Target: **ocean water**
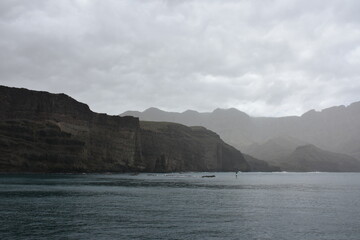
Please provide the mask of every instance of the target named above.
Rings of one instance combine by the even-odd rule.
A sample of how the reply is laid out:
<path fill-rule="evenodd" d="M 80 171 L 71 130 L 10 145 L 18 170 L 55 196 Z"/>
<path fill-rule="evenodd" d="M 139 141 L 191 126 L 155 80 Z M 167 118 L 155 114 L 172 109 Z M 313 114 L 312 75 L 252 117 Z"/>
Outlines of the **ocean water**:
<path fill-rule="evenodd" d="M 0 239 L 155 239 L 246 239 L 326 240 L 360 240 L 360 174 L 354 173 L 240 173 L 236 179 L 235 173 L 176 173 L 174 174 L 141 174 L 134 176 L 127 174 L 92 174 L 84 175 L 44 174 L 0 175 Z M 202 178 L 201 175 L 215 174 L 216 178 Z"/>

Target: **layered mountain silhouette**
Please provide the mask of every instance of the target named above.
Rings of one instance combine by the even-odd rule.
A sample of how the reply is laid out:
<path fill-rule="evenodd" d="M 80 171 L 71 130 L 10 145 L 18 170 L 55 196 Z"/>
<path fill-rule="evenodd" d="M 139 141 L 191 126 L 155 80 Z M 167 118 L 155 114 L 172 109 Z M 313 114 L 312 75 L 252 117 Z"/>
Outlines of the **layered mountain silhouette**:
<path fill-rule="evenodd" d="M 269 161 L 277 161 L 283 159 L 287 157 L 295 151 L 297 147 L 307 145 L 307 143 L 292 137 L 286 136 L 282 137 L 277 137 L 269 140 L 264 143 L 260 144 L 259 143 L 255 143 L 246 148 L 246 153 L 250 154 L 250 155 L 259 159 L 265 159 Z"/>
<path fill-rule="evenodd" d="M 258 172 L 278 172 L 283 170 L 277 165 L 281 165 L 279 163 L 275 163 L 274 165 L 263 160 L 258 159 L 246 154 L 243 154 L 243 155 L 245 159 L 248 163 L 250 167 L 251 171 Z"/>
<path fill-rule="evenodd" d="M 241 152 L 223 142 L 217 134 L 202 127 L 189 127 L 174 123 L 150 122 L 140 122 L 138 118 L 113 116 L 92 112 L 88 106 L 64 94 L 57 94 L 0 86 L 0 172 L 162 172 L 187 171 L 249 171 L 250 167 Z"/>
<path fill-rule="evenodd" d="M 185 171 L 276 171 L 280 170 L 293 171 L 360 171 L 360 102 L 354 103 L 348 106 L 332 107 L 319 112 L 312 110 L 299 117 L 263 118 L 254 118 L 236 109 L 217 109 L 209 113 L 201 113 L 189 110 L 182 113 L 166 112 L 153 107 L 143 112 L 126 112 L 119 116 L 111 116 L 92 112 L 86 104 L 80 103 L 65 94 L 54 94 L 23 89 L 0 86 L 0 171 L 5 172 L 96 172 L 113 171 L 118 172 L 135 171 L 158 172 Z M 243 154 L 233 147 L 223 142 L 221 138 L 247 154 Z"/>
<path fill-rule="evenodd" d="M 296 148 L 294 152 L 289 156 L 277 162 L 281 167 L 284 171 L 311 171 L 334 172 L 360 172 L 360 165 L 358 160 L 354 158 L 344 154 L 334 153 L 329 151 L 325 151 L 313 145 L 304 145 Z"/>
<path fill-rule="evenodd" d="M 225 141 L 241 150 L 247 151 L 253 144 L 263 144 L 272 139 L 290 137 L 298 141 L 315 145 L 325 150 L 336 152 L 344 153 L 360 159 L 360 102 L 356 102 L 346 107 L 342 106 L 328 108 L 321 111 L 312 110 L 300 116 L 278 117 L 251 117 L 245 113 L 234 108 L 228 109 L 217 109 L 212 112 L 200 113 L 195 111 L 189 110 L 182 113 L 168 112 L 155 108 L 149 108 L 143 112 L 135 111 L 124 112 L 121 116 L 133 116 L 138 117 L 142 120 L 175 122 L 190 126 L 198 125 L 203 126 L 218 133 Z"/>
<path fill-rule="evenodd" d="M 221 138 L 231 145 L 237 148 L 243 152 L 259 160 L 264 160 L 271 164 L 275 163 L 283 169 L 283 167 L 301 171 L 304 169 L 311 171 L 316 171 L 315 166 L 310 164 L 308 168 L 299 168 L 297 164 L 289 165 L 284 164 L 287 158 L 289 162 L 293 157 L 299 155 L 299 152 L 307 150 L 309 148 L 298 148 L 304 146 L 316 146 L 317 152 L 317 157 L 313 154 L 305 154 L 307 160 L 316 162 L 323 155 L 321 162 L 325 165 L 326 159 L 330 153 L 337 154 L 338 159 L 353 159 L 350 161 L 344 161 L 345 166 L 354 160 L 360 160 L 360 102 L 356 102 L 346 107 L 342 106 L 333 107 L 318 111 L 312 110 L 305 113 L 301 116 L 273 117 L 252 117 L 234 108 L 228 109 L 217 109 L 212 112 L 201 113 L 192 110 L 188 110 L 182 113 L 168 112 L 155 108 L 149 108 L 143 112 L 135 111 L 124 112 L 121 116 L 133 116 L 138 117 L 142 120 L 161 121 L 175 122 L 190 126 L 203 126 L 219 134 Z M 342 167 L 336 167 L 331 162 L 336 161 L 329 157 L 329 165 L 333 171 L 339 171 L 347 168 Z M 355 165 L 359 163 L 354 162 Z"/>

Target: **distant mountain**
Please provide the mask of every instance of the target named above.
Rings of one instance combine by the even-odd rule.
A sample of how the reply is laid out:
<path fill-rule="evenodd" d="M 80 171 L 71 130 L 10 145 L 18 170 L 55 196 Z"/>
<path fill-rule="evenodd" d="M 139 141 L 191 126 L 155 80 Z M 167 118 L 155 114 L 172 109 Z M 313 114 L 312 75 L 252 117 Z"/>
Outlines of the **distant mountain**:
<path fill-rule="evenodd" d="M 289 171 L 302 171 L 306 172 L 311 171 L 334 172 L 360 172 L 360 161 L 350 156 L 344 154 L 334 153 L 329 151 L 325 151 L 313 145 L 304 145 L 296 148 L 294 152 L 288 157 L 277 163 L 281 168 L 282 170 Z"/>
<path fill-rule="evenodd" d="M 229 109 L 217 109 L 212 112 L 202 113 L 190 110 L 181 113 L 167 112 L 155 108 L 151 108 L 143 112 L 124 112 L 121 116 L 129 115 L 138 117 L 142 120 L 175 122 L 190 126 L 203 126 L 218 133 L 226 142 L 247 153 L 254 154 L 252 150 L 257 144 L 266 149 L 268 144 L 273 144 L 275 149 L 278 143 L 271 141 L 271 139 L 291 137 L 306 144 L 312 144 L 329 151 L 343 153 L 360 159 L 360 102 L 356 102 L 346 107 L 342 106 L 328 108 L 318 112 L 314 110 L 309 111 L 301 116 L 276 117 L 251 117 L 245 113 L 233 108 Z M 263 153 L 259 152 L 254 155 L 264 160 Z M 282 149 L 282 150 L 288 153 L 289 149 Z M 271 159 L 276 156 L 270 156 Z"/>
<path fill-rule="evenodd" d="M 147 121 L 157 121 L 174 122 L 190 126 L 203 126 L 216 132 L 228 143 L 238 148 L 249 145 L 254 142 L 249 137 L 251 134 L 251 120 L 248 115 L 234 108 L 228 109 L 217 109 L 210 113 L 200 113 L 192 110 L 188 110 L 182 113 L 168 112 L 155 108 L 149 108 L 143 112 L 133 111 L 128 111 L 119 115 L 122 116 L 131 116 L 138 117 L 142 120 Z"/>
<path fill-rule="evenodd" d="M 243 155 L 250 166 L 251 171 L 256 172 L 277 172 L 282 171 L 281 168 L 270 164 L 268 162 L 261 160 L 258 159 L 246 154 L 243 154 Z"/>
<path fill-rule="evenodd" d="M 244 149 L 244 153 L 245 152 L 250 155 L 259 159 L 263 159 L 269 161 L 277 161 L 284 158 L 288 157 L 297 147 L 308 144 L 307 143 L 292 137 L 285 136 L 283 137 L 279 137 L 273 138 L 261 144 L 255 143 Z"/>

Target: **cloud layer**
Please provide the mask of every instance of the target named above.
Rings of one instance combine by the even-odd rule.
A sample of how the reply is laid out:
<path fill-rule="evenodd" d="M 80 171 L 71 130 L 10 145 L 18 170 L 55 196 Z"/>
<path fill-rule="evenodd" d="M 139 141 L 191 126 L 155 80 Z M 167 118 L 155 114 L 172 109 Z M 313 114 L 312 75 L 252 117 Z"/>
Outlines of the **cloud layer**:
<path fill-rule="evenodd" d="M 322 0 L 305 1 L 283 0 L 226 0 L 222 1 L 200 0 L 154 0 L 150 1 L 132 0 L 98 0 L 58 1 L 44 0 L 10 1 L 0 1 L 0 84 L 54 92 L 64 92 L 83 102 L 88 103 L 93 111 L 115 114 L 128 110 L 143 110 L 152 106 L 171 111 L 183 111 L 187 109 L 210 111 L 218 107 L 224 108 L 235 107 L 252 115 L 261 116 L 279 116 L 300 114 L 312 108 L 320 109 L 334 105 L 347 104 L 360 100 L 360 1 Z"/>

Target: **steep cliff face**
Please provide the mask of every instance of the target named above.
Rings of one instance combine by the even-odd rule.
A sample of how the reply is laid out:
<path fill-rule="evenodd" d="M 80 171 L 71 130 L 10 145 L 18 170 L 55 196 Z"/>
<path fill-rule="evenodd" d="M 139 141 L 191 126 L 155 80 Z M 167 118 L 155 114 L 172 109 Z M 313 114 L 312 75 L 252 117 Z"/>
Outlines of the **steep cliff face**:
<path fill-rule="evenodd" d="M 176 171 L 247 171 L 249 168 L 241 153 L 223 142 L 215 133 L 200 127 L 190 128 L 179 124 L 161 123 L 141 123 L 141 128 L 138 118 L 130 117 L 109 116 L 105 114 L 98 114 L 91 111 L 88 106 L 73 99 L 63 94 L 54 94 L 0 86 L 0 172 L 110 172 L 151 171 L 161 172 Z"/>
<path fill-rule="evenodd" d="M 144 169 L 144 165 L 142 161 L 139 141 L 140 135 L 139 122 L 137 118 L 111 116 L 93 113 L 88 106 L 77 101 L 63 94 L 53 94 L 0 86 L 0 171 L 13 172 L 23 171 L 30 172 L 95 172 L 114 171 L 118 172 L 129 171 L 140 171 Z"/>
<path fill-rule="evenodd" d="M 234 148 L 224 143 L 217 134 L 202 127 L 188 127 L 179 124 L 163 122 L 141 122 L 142 154 L 146 160 L 146 170 L 152 172 L 190 171 L 250 171 L 249 166 L 240 152 Z"/>

